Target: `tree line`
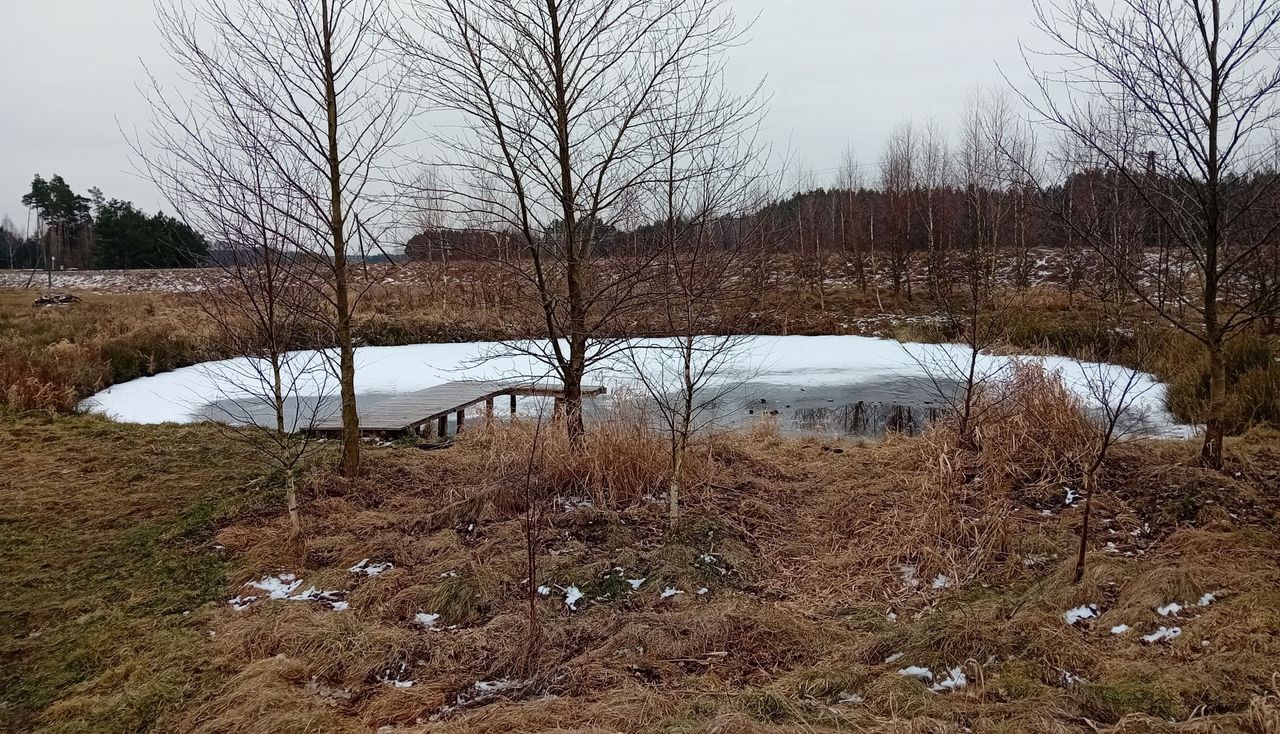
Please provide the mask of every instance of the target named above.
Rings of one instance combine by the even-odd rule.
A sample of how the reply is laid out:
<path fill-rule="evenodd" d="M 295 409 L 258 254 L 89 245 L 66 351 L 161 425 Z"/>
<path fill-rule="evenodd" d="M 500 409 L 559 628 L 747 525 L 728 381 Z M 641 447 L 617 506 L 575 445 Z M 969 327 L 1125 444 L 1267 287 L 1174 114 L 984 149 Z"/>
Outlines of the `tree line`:
<path fill-rule="evenodd" d="M 0 255 L 4 267 L 22 269 L 104 268 L 113 269 L 189 267 L 200 264 L 210 251 L 206 239 L 186 222 L 161 212 L 149 215 L 128 201 L 106 197 L 99 188 L 91 188 L 87 197 L 76 193 L 61 175 L 54 175 L 48 179 L 37 174 L 33 179 L 30 191 L 22 197 L 22 203 L 35 217 L 29 232 L 21 232 L 9 219 L 0 230 Z"/>

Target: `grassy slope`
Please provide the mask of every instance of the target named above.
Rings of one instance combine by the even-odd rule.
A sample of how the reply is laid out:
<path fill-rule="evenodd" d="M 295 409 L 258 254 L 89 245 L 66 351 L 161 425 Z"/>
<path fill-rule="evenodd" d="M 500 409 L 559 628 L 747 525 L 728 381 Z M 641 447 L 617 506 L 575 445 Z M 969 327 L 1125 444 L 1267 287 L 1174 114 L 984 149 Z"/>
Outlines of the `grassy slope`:
<path fill-rule="evenodd" d="M 233 677 L 224 693 L 183 720 L 203 732 L 358 731 L 389 725 L 410 732 L 603 732 L 1030 731 L 1079 731 L 1095 725 L 1129 731 L 1180 731 L 1170 720 L 1261 734 L 1280 724 L 1272 676 L 1280 672 L 1280 556 L 1274 531 L 1277 504 L 1266 488 L 1280 477 L 1280 448 L 1273 433 L 1233 445 L 1243 464 L 1234 480 L 1179 465 L 1195 447 L 1166 443 L 1123 454 L 1113 469 L 1116 491 L 1100 496 L 1088 578 L 1078 587 L 1068 581 L 1077 509 L 1063 509 L 1057 484 L 1026 491 L 1010 505 L 971 489 L 938 493 L 927 441 L 901 441 L 882 446 L 844 445 L 837 455 L 816 442 L 746 438 L 716 448 L 704 474 L 715 487 L 692 496 L 684 530 L 667 536 L 662 505 L 632 491 L 645 473 L 632 465 L 616 494 L 598 491 L 593 507 L 559 507 L 550 517 L 537 578 L 557 591 L 537 604 L 546 638 L 533 665 L 522 659 L 521 536 L 507 482 L 478 482 L 477 472 L 519 440 L 501 432 L 495 439 L 478 435 L 446 452 L 388 451 L 370 461 L 370 477 L 355 485 L 335 485 L 308 509 L 312 548 L 305 567 L 290 566 L 279 553 L 280 525 L 240 524 L 219 535 L 252 568 L 243 577 L 291 567 L 323 587 L 349 589 L 350 611 L 338 613 L 307 605 L 274 603 L 220 618 L 219 654 Z M 502 700 L 467 710 L 446 709 L 477 680 L 530 677 L 533 683 Z M 935 694 L 896 671 L 907 664 L 966 671 L 971 684 L 956 694 Z M 1207 591 L 1220 592 L 1218 601 L 1167 620 L 1154 610 L 1169 601 L 1193 602 Z M 1061 614 L 1088 601 L 1104 609 L 1097 623 L 1068 627 Z M 344 568 L 366 556 L 397 566 L 374 578 L 352 577 Z M 1184 634 L 1170 644 L 1146 645 L 1137 639 L 1161 624 L 1180 625 Z M 440 613 L 449 631 L 424 633 L 411 619 L 421 611 Z M 553 467 L 542 475 L 552 489 L 574 493 L 573 474 Z M 585 593 L 577 612 L 566 612 L 559 590 L 573 584 Z M 904 586 L 898 563 L 916 563 L 922 586 Z M 397 689 L 376 679 L 399 669 L 416 685 Z M 934 589 L 929 582 L 940 572 L 956 580 L 955 588 Z M 621 582 L 633 576 L 647 579 L 635 592 Z M 1108 633 L 1120 622 L 1134 627 L 1127 636 Z M 663 599 L 669 585 L 686 593 Z"/>
<path fill-rule="evenodd" d="M 590 466 L 548 465 L 540 474 L 553 492 L 581 493 L 585 476 L 596 506 L 557 509 L 549 516 L 538 580 L 556 588 L 577 584 L 587 596 L 577 613 L 565 612 L 558 590 L 538 604 L 546 639 L 533 666 L 521 660 L 520 529 L 507 475 L 520 435 L 479 433 L 446 452 L 394 447 L 369 452 L 369 476 L 354 485 L 316 473 L 307 498 L 308 553 L 301 565 L 285 548 L 279 495 L 247 481 L 251 473 L 218 432 L 199 426 L 125 426 L 79 417 L 17 420 L 0 430 L 0 545 L 3 688 L 0 729 L 53 732 L 356 732 L 391 724 L 422 732 L 586 731 L 590 732 L 1037 731 L 1077 731 L 1089 721 L 1127 731 L 1183 730 L 1161 721 L 1204 716 L 1204 725 L 1262 733 L 1280 721 L 1270 690 L 1280 656 L 1280 556 L 1274 531 L 1280 447 L 1273 433 L 1233 442 L 1239 475 L 1228 479 L 1179 465 L 1195 448 L 1171 443 L 1122 454 L 1111 473 L 1116 490 L 1101 497 L 1089 579 L 1081 588 L 1066 582 L 1076 510 L 1063 510 L 1056 486 L 1025 491 L 1014 504 L 937 494 L 924 440 L 860 446 L 748 437 L 717 446 L 697 468 L 710 487 L 690 496 L 686 529 L 667 536 L 662 503 L 643 500 L 661 481 L 660 463 L 611 443 L 609 460 Z M 223 603 L 243 580 L 291 569 L 319 587 L 345 589 L 352 609 L 342 613 L 307 603 L 271 602 L 237 614 Z M 1181 615 L 1183 636 L 1169 645 L 1144 645 L 1135 639 L 1163 622 L 1153 607 L 1172 600 L 1190 601 L 1207 591 L 1224 592 L 1215 604 Z M 429 721 L 476 680 L 533 677 L 534 684 L 503 699 Z M 940 696 L 895 673 L 904 664 L 966 669 L 969 687 Z M 1066 627 L 1061 612 L 1086 601 L 1101 603 L 1105 616 L 1091 627 Z M 397 566 L 376 578 L 354 577 L 345 568 L 366 556 Z M 441 612 L 454 631 L 425 633 L 410 620 L 417 611 Z M 376 680 L 403 662 L 417 685 L 402 690 Z M 905 588 L 897 563 L 916 562 L 923 588 Z M 928 588 L 937 572 L 960 580 L 955 589 Z M 611 569 L 648 579 L 633 593 Z M 1110 636 L 1110 624 L 1132 624 L 1129 636 Z M 847 692 L 864 697 L 860 705 L 840 701 Z M 663 600 L 668 584 L 687 593 Z"/>
<path fill-rule="evenodd" d="M 125 426 L 90 417 L 8 419 L 0 425 L 0 627 L 0 701 L 0 730 L 39 731 L 37 714 L 51 705 L 58 713 L 46 731 L 141 731 L 162 717 L 167 709 L 211 681 L 201 603 L 222 595 L 228 562 L 206 542 L 219 519 L 258 500 L 259 489 L 241 489 L 252 474 L 218 432 L 204 427 Z M 74 696 L 75 706 L 61 708 L 57 701 Z"/>
<path fill-rule="evenodd" d="M 1117 723 L 1127 715 L 1185 719 L 1202 710 L 1210 723 L 1246 731 L 1280 731 L 1275 705 L 1264 698 L 1280 657 L 1280 571 L 1274 534 L 1280 459 L 1276 435 L 1263 433 L 1232 443 L 1240 475 L 1229 480 L 1182 466 L 1194 449 L 1173 444 L 1122 461 L 1101 515 L 1122 527 L 1121 547 L 1140 556 L 1111 555 L 1095 537 L 1092 576 L 1081 590 L 1064 581 L 1076 514 L 1059 510 L 1046 521 L 1035 508 L 1056 506 L 1058 487 L 1011 509 L 930 493 L 935 459 L 919 443 L 830 454 L 803 442 L 744 442 L 703 468 L 713 490 L 693 499 L 689 531 L 667 538 L 660 507 L 635 500 L 661 487 L 651 457 L 594 467 L 586 483 L 598 496 L 597 509 L 555 512 L 539 578 L 556 585 L 580 584 L 592 601 L 571 615 L 553 598 L 540 603 L 549 640 L 529 700 L 494 703 L 429 726 L 425 721 L 477 679 L 526 674 L 512 650 L 519 637 L 519 526 L 488 462 L 511 451 L 476 441 L 442 453 L 399 448 L 373 453 L 371 478 L 353 487 L 318 475 L 319 497 L 309 496 L 310 553 L 302 566 L 282 551 L 279 502 L 217 432 L 203 427 L 114 425 L 96 418 L 5 418 L 0 440 L 0 731 L 365 731 L 385 723 L 447 731 L 533 731 L 557 727 L 607 731 L 802 731 L 912 728 L 1073 731 L 1090 721 Z M 103 369 L 128 375 L 196 358 L 195 345 L 173 341 L 171 297 L 98 296 L 70 309 L 30 310 L 28 294 L 4 296 L 2 328 L 41 355 L 52 384 L 83 390 Z M 1059 624 L 1064 607 L 1099 600 L 1113 620 L 1152 630 L 1154 605 L 1225 589 L 1224 601 L 1185 619 L 1183 638 L 1164 648 Z M 245 579 L 286 568 L 350 593 L 352 612 L 337 614 L 303 604 L 276 604 L 236 616 L 222 602 Z M 936 697 L 883 662 L 894 651 L 935 669 L 963 664 L 976 682 L 961 695 Z M 965 580 L 960 590 L 904 591 L 896 567 L 910 559 L 926 580 L 944 572 Z M 443 611 L 461 630 L 444 637 L 422 634 L 408 619 L 426 610 Z M 376 579 L 355 579 L 344 569 L 365 555 L 396 562 L 397 570 Z M 375 682 L 388 665 L 410 664 L 421 685 L 397 690 Z M 608 570 L 620 564 L 652 579 L 632 596 Z M 385 336 L 410 340 L 443 317 L 432 310 L 408 331 Z M 658 598 L 667 583 L 712 594 Z M 698 561 L 705 551 L 718 554 L 728 574 Z M 1057 553 L 1057 561 L 1028 568 L 1022 558 Z M 863 707 L 838 702 L 849 691 L 866 697 Z M 1088 680 L 1067 686 L 1063 669 Z M 212 550 L 214 531 L 231 552 Z M 1147 522 L 1155 532 L 1126 540 Z"/>

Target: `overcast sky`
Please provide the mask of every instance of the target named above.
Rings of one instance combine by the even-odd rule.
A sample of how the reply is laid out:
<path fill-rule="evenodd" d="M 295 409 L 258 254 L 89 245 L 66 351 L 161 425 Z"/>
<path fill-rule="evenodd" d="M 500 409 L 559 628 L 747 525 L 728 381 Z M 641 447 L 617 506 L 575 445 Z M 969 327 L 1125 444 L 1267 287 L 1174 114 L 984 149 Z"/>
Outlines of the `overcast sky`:
<path fill-rule="evenodd" d="M 788 149 L 794 163 L 809 166 L 821 183 L 830 178 L 846 146 L 853 145 L 862 161 L 874 161 L 885 136 L 898 121 L 934 117 L 947 126 L 955 119 L 966 97 L 978 85 L 1002 85 L 996 64 L 1015 76 L 1023 75 L 1018 40 L 1035 40 L 1030 0 L 731 0 L 743 19 L 757 18 L 747 44 L 733 53 L 730 82 L 745 91 L 762 79 L 771 103 L 766 130 L 776 149 Z M 129 199 L 150 211 L 162 205 L 154 188 L 132 171 L 128 147 L 120 129 L 145 128 L 149 113 L 137 86 L 143 78 L 143 62 L 165 75 L 167 64 L 154 25 L 153 0 L 2 0 L 5 31 L 0 51 L 0 217 L 7 213 L 22 229 L 27 215 L 20 202 L 34 174 L 62 174 L 79 194 L 96 185 L 109 197 Z"/>

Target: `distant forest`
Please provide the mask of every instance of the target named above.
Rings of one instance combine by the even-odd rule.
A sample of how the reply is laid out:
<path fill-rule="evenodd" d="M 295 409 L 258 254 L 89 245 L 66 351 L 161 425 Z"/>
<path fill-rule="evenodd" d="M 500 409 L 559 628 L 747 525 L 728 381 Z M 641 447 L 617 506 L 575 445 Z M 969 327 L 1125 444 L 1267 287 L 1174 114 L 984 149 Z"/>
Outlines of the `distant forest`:
<path fill-rule="evenodd" d="M 1016 285 L 1029 286 L 1037 266 L 1035 250 L 1056 249 L 1066 269 L 1067 289 L 1079 288 L 1090 275 L 1088 236 L 1105 230 L 1117 246 L 1111 265 L 1139 270 L 1147 253 L 1169 249 L 1171 238 L 1162 229 L 1164 218 L 1133 193 L 1131 181 L 1115 172 L 1094 169 L 1072 174 L 1062 183 L 1044 190 L 1026 185 L 956 181 L 930 185 L 917 162 L 888 157 L 880 179 L 867 186 L 846 172 L 843 186 L 811 188 L 768 203 L 751 212 L 718 218 L 703 225 L 704 236 L 726 248 L 787 255 L 796 276 L 822 281 L 839 269 L 864 289 L 875 272 L 887 280 L 893 296 L 912 299 L 923 278 L 944 277 L 955 259 L 979 255 Z M 409 239 L 404 252 L 409 261 L 505 257 L 519 252 L 519 236 L 482 229 L 432 228 Z M 660 223 L 625 230 L 600 221 L 592 229 L 592 250 L 601 255 L 632 256 L 653 252 L 661 246 Z M 1268 290 L 1280 283 L 1280 228 L 1272 228 L 1265 233 L 1265 245 L 1251 254 L 1235 276 L 1246 290 Z M 1270 205 L 1241 220 L 1242 227 L 1264 231 L 1263 212 L 1280 210 L 1280 192 L 1268 187 L 1264 176 L 1231 180 L 1227 195 L 1234 199 L 1262 198 Z M 1146 170 L 1129 176 L 1157 180 L 1161 174 Z M 1174 181 L 1165 186 L 1154 180 L 1152 188 L 1175 190 Z M 1165 205 L 1178 205 L 1171 195 Z M 546 232 L 549 241 L 559 233 Z"/>
<path fill-rule="evenodd" d="M 106 198 L 98 188 L 91 188 L 87 197 L 76 193 L 61 175 L 54 175 L 48 180 L 37 174 L 22 202 L 31 213 L 31 221 L 22 230 L 7 217 L 0 224 L 0 267 L 23 269 L 47 269 L 93 268 L 116 269 L 185 267 L 199 264 L 208 256 L 209 248 L 205 238 L 181 221 L 163 213 L 147 214 L 128 201 Z"/>

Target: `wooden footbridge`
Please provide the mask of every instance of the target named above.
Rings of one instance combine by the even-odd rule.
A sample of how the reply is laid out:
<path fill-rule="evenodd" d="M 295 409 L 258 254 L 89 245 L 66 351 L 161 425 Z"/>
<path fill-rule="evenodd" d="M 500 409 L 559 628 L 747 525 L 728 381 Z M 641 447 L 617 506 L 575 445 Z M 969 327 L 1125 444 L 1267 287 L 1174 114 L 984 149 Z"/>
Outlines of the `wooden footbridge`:
<path fill-rule="evenodd" d="M 450 414 L 455 416 L 456 431 L 462 431 L 468 407 L 484 404 L 484 419 L 493 419 L 495 399 L 509 397 L 510 414 L 515 416 L 518 397 L 551 397 L 555 399 L 555 414 L 559 413 L 565 392 L 561 384 L 545 381 L 523 382 L 518 383 L 491 381 L 455 381 L 414 392 L 397 394 L 364 403 L 357 397 L 360 431 L 365 436 L 388 436 L 412 433 L 422 434 L 430 430 L 433 423 L 438 437 L 446 436 Z M 310 431 L 315 435 L 328 437 L 341 435 L 342 421 L 339 413 L 317 423 Z M 606 393 L 606 387 L 595 385 L 582 385 L 582 398 L 593 398 Z"/>

